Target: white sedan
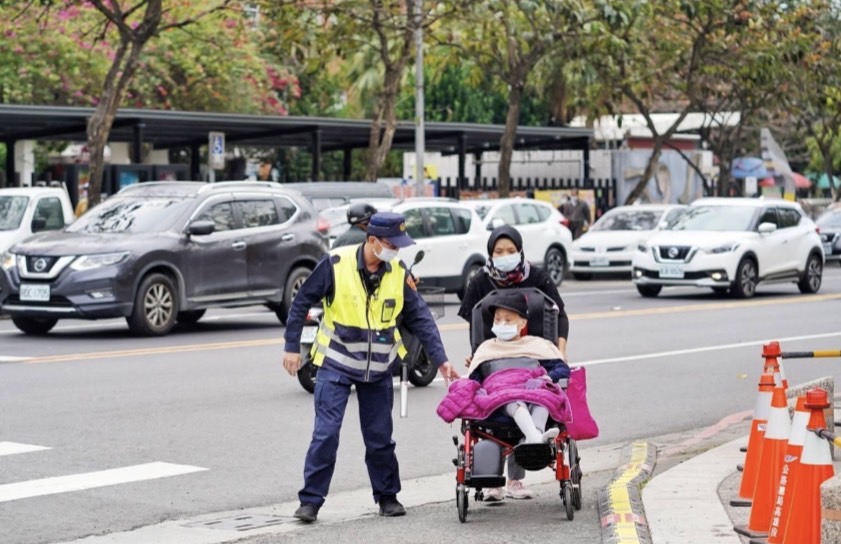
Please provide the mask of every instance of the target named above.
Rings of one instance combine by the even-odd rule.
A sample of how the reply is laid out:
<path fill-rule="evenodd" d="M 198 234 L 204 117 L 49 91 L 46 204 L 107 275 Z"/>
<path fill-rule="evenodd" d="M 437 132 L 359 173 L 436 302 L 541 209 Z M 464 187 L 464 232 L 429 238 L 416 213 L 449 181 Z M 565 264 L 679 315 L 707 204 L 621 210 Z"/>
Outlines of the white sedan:
<path fill-rule="evenodd" d="M 669 224 L 687 207 L 682 205 L 660 204 L 621 206 L 612 209 L 599 218 L 582 237 L 573 242 L 570 269 L 575 279 L 588 280 L 597 274 L 611 274 L 624 273 L 630 275 L 632 268 L 632 260 L 639 244 L 643 243 L 659 229 L 661 224 Z"/>
<path fill-rule="evenodd" d="M 646 297 L 656 297 L 664 286 L 690 286 L 711 288 L 718 293 L 730 292 L 737 298 L 753 297 L 758 283 L 795 282 L 802 293 L 816 293 L 821 286 L 824 257 L 823 247 L 815 223 L 805 215 L 799 204 L 790 201 L 747 198 L 704 198 L 695 201 L 671 224 L 640 245 L 633 259 L 633 279 L 640 294 Z"/>

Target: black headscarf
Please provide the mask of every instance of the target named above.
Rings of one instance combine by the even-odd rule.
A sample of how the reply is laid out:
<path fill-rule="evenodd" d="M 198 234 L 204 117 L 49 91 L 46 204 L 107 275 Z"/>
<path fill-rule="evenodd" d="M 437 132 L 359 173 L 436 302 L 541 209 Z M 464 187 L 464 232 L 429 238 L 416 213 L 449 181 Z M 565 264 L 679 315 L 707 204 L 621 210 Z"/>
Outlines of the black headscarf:
<path fill-rule="evenodd" d="M 489 275 L 494 282 L 501 287 L 507 287 L 522 282 L 529 274 L 529 264 L 524 257 L 522 236 L 515 228 L 509 225 L 503 225 L 494 229 L 489 236 L 487 248 L 488 252 L 488 258 L 485 267 Z M 501 238 L 509 238 L 520 253 L 520 263 L 511 272 L 504 272 L 495 268 L 493 264 L 493 252 L 495 244 Z"/>

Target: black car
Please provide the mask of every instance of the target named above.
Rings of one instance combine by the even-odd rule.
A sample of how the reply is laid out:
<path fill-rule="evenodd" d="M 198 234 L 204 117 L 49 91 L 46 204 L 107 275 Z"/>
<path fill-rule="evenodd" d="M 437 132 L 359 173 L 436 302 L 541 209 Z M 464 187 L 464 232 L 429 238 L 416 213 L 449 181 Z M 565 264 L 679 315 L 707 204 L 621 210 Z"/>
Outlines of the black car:
<path fill-rule="evenodd" d="M 836 207 L 826 211 L 817 218 L 816 224 L 819 229 L 821 240 L 823 247 L 826 261 L 841 261 L 841 207 Z"/>
<path fill-rule="evenodd" d="M 0 257 L 0 312 L 10 315 L 17 328 L 29 334 L 45 334 L 62 318 L 91 319 L 125 317 L 132 332 L 139 335 L 165 335 L 176 323 L 195 324 L 208 308 L 266 304 L 284 322 L 295 293 L 327 250 L 326 223 L 299 193 L 271 184 L 255 182 L 230 182 L 211 184 L 196 182 L 141 183 L 126 188 L 90 211 L 62 231 L 39 234 L 14 246 Z"/>

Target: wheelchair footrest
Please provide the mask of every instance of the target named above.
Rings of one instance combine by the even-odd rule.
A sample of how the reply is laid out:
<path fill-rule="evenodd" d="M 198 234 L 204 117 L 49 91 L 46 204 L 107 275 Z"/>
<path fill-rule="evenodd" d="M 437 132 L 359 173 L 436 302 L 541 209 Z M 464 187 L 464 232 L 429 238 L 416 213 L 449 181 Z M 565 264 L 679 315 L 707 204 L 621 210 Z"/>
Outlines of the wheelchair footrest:
<path fill-rule="evenodd" d="M 515 446 L 514 451 L 514 456 L 517 464 L 527 470 L 535 471 L 544 469 L 554 461 L 554 458 L 551 447 L 548 443 L 527 443 Z"/>
<path fill-rule="evenodd" d="M 505 477 L 493 475 L 494 476 L 474 476 L 470 477 L 469 481 L 465 482 L 469 487 L 484 489 L 503 487 L 506 485 L 506 479 Z"/>

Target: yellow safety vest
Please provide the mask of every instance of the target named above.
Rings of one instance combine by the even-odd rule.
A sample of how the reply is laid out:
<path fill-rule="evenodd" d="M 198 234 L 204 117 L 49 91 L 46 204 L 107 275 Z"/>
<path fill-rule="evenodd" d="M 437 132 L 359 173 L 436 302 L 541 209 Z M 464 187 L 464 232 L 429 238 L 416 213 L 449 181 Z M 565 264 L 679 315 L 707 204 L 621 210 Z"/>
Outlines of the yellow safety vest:
<path fill-rule="evenodd" d="M 316 337 L 313 362 L 317 366 L 327 366 L 356 379 L 367 381 L 375 381 L 390 371 L 391 365 L 407 354 L 397 327 L 397 318 L 401 314 L 404 304 L 403 291 L 406 280 L 406 271 L 397 259 L 390 262 L 391 270 L 384 274 L 376 291 L 369 295 L 359 273 L 357 262 L 358 245 L 339 248 L 331 253 L 339 257 L 338 262 L 333 262 L 334 294 L 332 301 L 325 301 L 323 319 Z"/>

